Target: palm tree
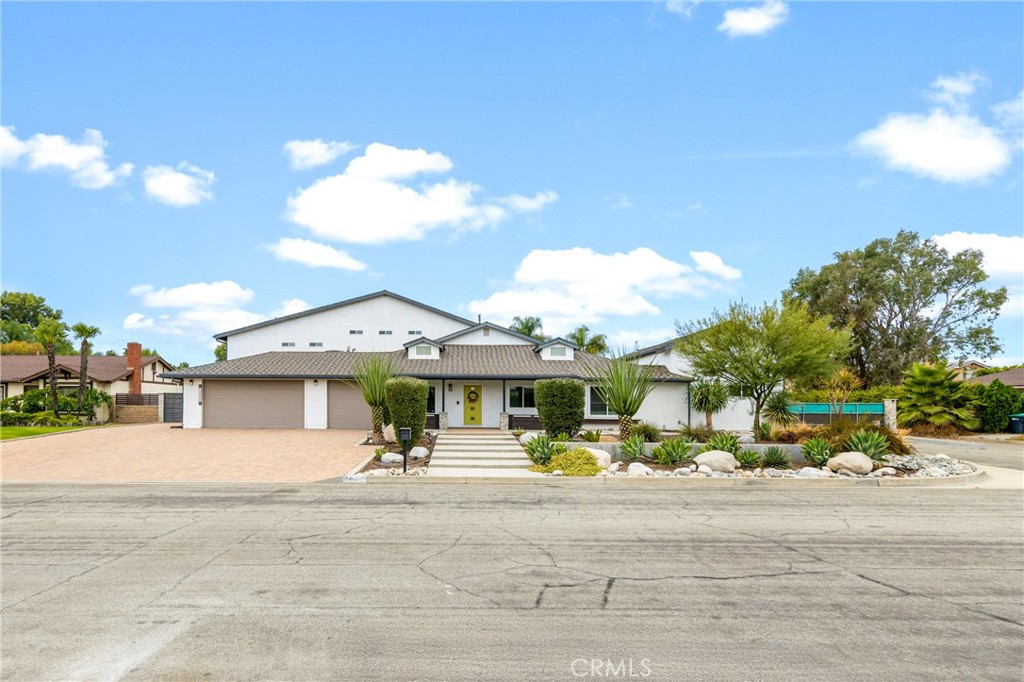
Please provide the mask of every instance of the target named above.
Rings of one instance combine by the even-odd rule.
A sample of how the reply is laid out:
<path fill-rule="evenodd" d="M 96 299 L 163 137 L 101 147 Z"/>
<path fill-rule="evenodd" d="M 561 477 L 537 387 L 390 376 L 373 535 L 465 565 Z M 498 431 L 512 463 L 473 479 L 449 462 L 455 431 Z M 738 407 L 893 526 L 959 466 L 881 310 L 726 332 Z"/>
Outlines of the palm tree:
<path fill-rule="evenodd" d="M 53 412 L 57 415 L 59 408 L 56 375 L 56 347 L 62 343 L 66 344 L 68 328 L 66 324 L 53 318 L 42 318 L 36 328 L 34 334 L 36 339 L 44 348 L 47 354 L 48 364 L 48 378 L 51 402 Z"/>
<path fill-rule="evenodd" d="M 580 325 L 569 334 L 567 338 L 575 344 L 581 350 L 589 354 L 596 355 L 605 355 L 609 349 L 606 335 L 602 334 L 596 334 L 590 337 L 590 329 L 585 325 Z"/>
<path fill-rule="evenodd" d="M 375 444 L 384 444 L 384 435 L 383 430 L 386 406 L 386 382 L 394 376 L 392 360 L 386 356 L 374 353 L 359 363 L 356 367 L 354 373 L 354 378 L 360 389 L 364 399 L 371 409 L 371 416 L 373 431 L 372 439 Z"/>
<path fill-rule="evenodd" d="M 542 332 L 542 321 L 540 317 L 532 316 L 524 316 L 526 317 L 515 316 L 510 324 L 509 329 L 518 333 L 535 338 L 542 341 L 546 340 L 546 336 Z"/>
<path fill-rule="evenodd" d="M 83 410 L 83 404 L 88 382 L 87 367 L 88 369 L 88 358 L 91 345 L 91 339 L 101 334 L 99 327 L 91 326 L 81 322 L 71 326 L 71 331 L 76 339 L 80 340 L 80 363 L 78 397 L 78 410 L 80 414 Z"/>
<path fill-rule="evenodd" d="M 705 413 L 706 428 L 713 429 L 712 419 L 714 414 L 722 411 L 727 407 L 729 399 L 726 387 L 720 382 L 716 380 L 702 380 L 690 385 L 690 396 L 691 406 L 695 409 Z"/>
<path fill-rule="evenodd" d="M 605 369 L 596 373 L 593 377 L 597 390 L 611 411 L 618 415 L 619 427 L 619 437 L 621 441 L 628 439 L 631 433 L 633 419 L 655 387 L 654 369 L 652 365 L 642 365 L 629 359 L 627 354 L 609 361 Z"/>

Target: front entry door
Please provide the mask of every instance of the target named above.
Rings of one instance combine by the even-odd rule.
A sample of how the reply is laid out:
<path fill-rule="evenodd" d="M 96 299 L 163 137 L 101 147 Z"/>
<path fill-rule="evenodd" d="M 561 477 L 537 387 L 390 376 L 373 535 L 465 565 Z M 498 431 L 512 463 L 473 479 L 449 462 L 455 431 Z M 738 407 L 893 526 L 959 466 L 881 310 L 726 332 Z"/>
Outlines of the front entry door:
<path fill-rule="evenodd" d="M 464 385 L 464 417 L 463 422 L 465 426 L 477 425 L 481 425 L 482 421 L 482 387 L 479 385 Z"/>

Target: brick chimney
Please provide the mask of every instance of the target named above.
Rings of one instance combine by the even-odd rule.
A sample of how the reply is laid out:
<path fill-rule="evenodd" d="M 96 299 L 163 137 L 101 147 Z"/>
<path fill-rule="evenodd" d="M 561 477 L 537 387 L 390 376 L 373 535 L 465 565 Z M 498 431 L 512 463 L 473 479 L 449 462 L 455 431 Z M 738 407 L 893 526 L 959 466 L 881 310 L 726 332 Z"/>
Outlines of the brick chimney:
<path fill-rule="evenodd" d="M 142 347 L 140 343 L 130 341 L 127 345 L 127 368 L 132 371 L 130 378 L 130 383 L 129 394 L 141 394 L 142 390 Z"/>

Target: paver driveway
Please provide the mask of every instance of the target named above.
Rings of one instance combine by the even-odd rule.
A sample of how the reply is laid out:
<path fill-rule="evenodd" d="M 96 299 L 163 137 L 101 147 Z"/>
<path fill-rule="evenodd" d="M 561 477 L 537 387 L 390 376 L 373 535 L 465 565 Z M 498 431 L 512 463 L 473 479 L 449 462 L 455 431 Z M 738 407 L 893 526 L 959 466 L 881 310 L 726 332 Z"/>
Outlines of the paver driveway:
<path fill-rule="evenodd" d="M 207 429 L 184 430 L 165 424 L 129 425 L 62 433 L 50 436 L 3 442 L 1 478 L 6 482 L 229 482 L 311 482 L 342 476 L 372 452 L 372 447 L 355 445 L 366 435 L 362 430 L 261 430 Z"/>

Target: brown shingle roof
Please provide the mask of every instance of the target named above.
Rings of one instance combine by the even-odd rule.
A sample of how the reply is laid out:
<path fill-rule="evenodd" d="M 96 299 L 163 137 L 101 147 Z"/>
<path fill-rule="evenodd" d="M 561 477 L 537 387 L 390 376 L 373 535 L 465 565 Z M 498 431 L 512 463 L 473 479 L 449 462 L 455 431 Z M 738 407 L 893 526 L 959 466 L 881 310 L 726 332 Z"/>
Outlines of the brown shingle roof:
<path fill-rule="evenodd" d="M 448 345 L 438 359 L 409 359 L 406 350 L 383 353 L 392 360 L 396 374 L 425 378 L 530 379 L 561 377 L 587 378 L 608 365 L 609 360 L 577 351 L 573 360 L 543 360 L 531 345 Z M 178 378 L 352 378 L 356 365 L 371 353 L 335 351 L 315 352 L 283 352 L 275 351 L 166 373 L 161 376 Z M 687 381 L 686 377 L 671 373 L 663 366 L 655 365 L 655 378 L 667 381 Z"/>
<path fill-rule="evenodd" d="M 1005 371 L 966 379 L 965 383 L 988 385 L 997 380 L 1008 386 L 1019 388 L 1024 386 L 1024 368 L 1016 368 Z"/>
<path fill-rule="evenodd" d="M 0 355 L 0 383 L 18 383 L 44 375 L 48 372 L 48 361 L 46 355 Z M 91 380 L 106 383 L 113 382 L 128 376 L 127 358 L 123 356 L 89 356 L 87 373 Z M 77 376 L 80 365 L 80 355 L 58 355 L 55 360 L 58 367 Z M 160 359 L 159 356 L 144 356 L 142 360 L 145 367 Z"/>

